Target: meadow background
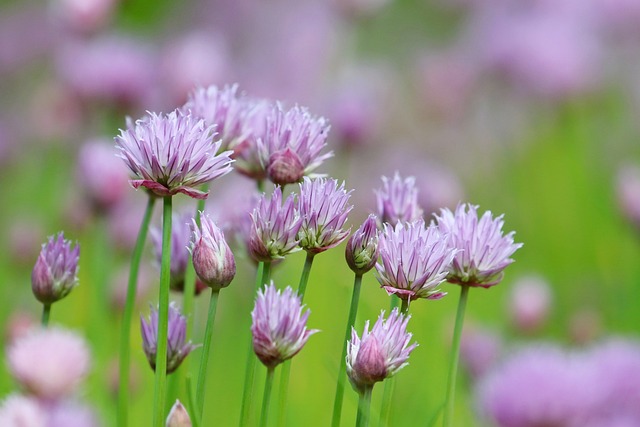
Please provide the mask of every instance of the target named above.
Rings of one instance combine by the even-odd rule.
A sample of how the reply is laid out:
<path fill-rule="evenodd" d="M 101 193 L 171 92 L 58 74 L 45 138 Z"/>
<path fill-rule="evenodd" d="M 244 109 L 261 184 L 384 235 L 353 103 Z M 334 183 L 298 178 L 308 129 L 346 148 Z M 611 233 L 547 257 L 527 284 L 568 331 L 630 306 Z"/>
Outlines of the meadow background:
<path fill-rule="evenodd" d="M 86 141 L 104 137 L 109 145 L 128 115 L 137 119 L 147 110 L 167 112 L 182 104 L 194 84 L 237 84 L 246 94 L 300 104 L 332 121 L 328 145 L 336 154 L 318 171 L 347 182 L 355 207 L 348 222 L 356 228 L 375 207 L 374 189 L 381 187 L 380 175 L 415 175 L 427 217 L 440 208 L 467 201 L 505 217 L 505 230 L 516 230 L 515 240 L 524 244 L 498 287 L 471 290 L 466 325 L 493 331 L 504 339 L 505 352 L 531 341 L 551 341 L 579 347 L 608 336 L 637 337 L 639 323 L 640 223 L 621 207 L 618 190 L 621 167 L 640 164 L 637 117 L 640 98 L 640 7 L 634 2 L 610 2 L 610 26 L 585 16 L 588 2 L 528 0 L 395 0 L 272 1 L 242 0 L 86 0 L 95 14 L 80 14 L 74 1 L 4 1 L 0 7 L 0 321 L 5 342 L 14 329 L 39 320 L 41 307 L 30 290 L 30 272 L 46 237 L 64 229 L 67 238 L 80 242 L 80 286 L 52 308 L 52 322 L 80 332 L 89 340 L 94 358 L 92 371 L 81 397 L 95 407 L 105 426 L 115 425 L 115 391 L 120 310 L 114 300 L 124 288 L 129 256 L 146 197 L 128 187 L 122 198 L 122 207 L 107 215 L 92 211 L 78 168 L 78 154 Z M 287 425 L 328 425 L 331 415 L 338 362 L 354 277 L 344 261 L 344 244 L 316 257 L 304 303 L 312 310 L 308 326 L 321 329 L 293 361 Z M 411 356 L 409 366 L 397 374 L 391 426 L 426 425 L 442 403 L 458 287 L 445 284 L 449 296 L 439 301 L 413 301 L 409 329 L 420 346 Z M 237 425 L 256 269 L 237 244 L 238 274 L 228 289 L 222 290 L 215 327 L 204 425 Z M 532 274 L 544 279 L 552 291 L 552 307 L 543 327 L 527 335 L 515 328 L 508 307 L 513 284 Z M 133 365 L 131 425 L 148 425 L 153 397 L 153 374 L 143 354 L 138 323 L 134 320 L 131 336 Z M 208 209 L 223 222 L 237 214 L 238 196 L 253 191 L 251 181 L 233 173 L 213 183 Z M 371 272 L 364 277 L 357 329 L 390 303 Z M 456 405 L 456 425 L 483 426 L 474 408 L 474 382 L 462 371 Z M 135 311 L 147 315 L 149 303 L 156 304 L 158 275 L 150 243 L 143 262 L 145 289 Z M 305 256 L 298 252 L 273 269 L 274 282 L 297 285 Z M 206 317 L 207 297 L 197 298 L 191 341 L 201 342 Z M 358 396 L 347 386 L 342 425 L 354 423 Z M 17 388 L 5 366 L 0 366 L 0 397 Z M 194 351 L 179 370 L 196 372 L 200 352 Z M 195 210 L 195 202 L 178 195 L 175 203 L 184 210 Z M 255 408 L 259 407 L 264 370 L 259 369 Z M 373 395 L 374 422 L 382 391 L 379 385 Z M 171 389 L 184 400 L 180 383 Z"/>

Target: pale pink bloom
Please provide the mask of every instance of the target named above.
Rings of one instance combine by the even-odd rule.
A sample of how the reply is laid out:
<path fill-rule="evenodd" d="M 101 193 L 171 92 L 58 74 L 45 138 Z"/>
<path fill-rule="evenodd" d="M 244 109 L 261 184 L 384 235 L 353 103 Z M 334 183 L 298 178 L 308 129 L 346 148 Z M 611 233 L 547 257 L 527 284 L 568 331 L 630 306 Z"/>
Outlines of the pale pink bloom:
<path fill-rule="evenodd" d="M 185 408 L 179 400 L 176 400 L 170 411 L 166 421 L 166 427 L 191 427 L 192 423 L 188 414 Z"/>
<path fill-rule="evenodd" d="M 35 398 L 15 394 L 11 394 L 0 403 L 0 425 L 3 427 L 49 427 L 47 423 L 47 417 L 46 413 Z"/>
<path fill-rule="evenodd" d="M 54 0 L 51 5 L 53 16 L 74 31 L 82 33 L 92 33 L 103 27 L 111 17 L 118 0 Z"/>
<path fill-rule="evenodd" d="M 89 371 L 90 361 L 90 355 L 88 347 L 84 339 L 70 331 L 58 328 L 50 328 L 46 329 L 37 329 L 18 339 L 7 349 L 7 358 L 10 372 L 19 383 L 28 391 L 41 398 L 49 400 L 57 400 L 65 398 L 73 393 Z"/>
<path fill-rule="evenodd" d="M 534 332 L 540 329 L 548 318 L 552 302 L 552 292 L 548 282 L 538 276 L 527 276 L 519 279 L 512 285 L 508 307 L 511 319 L 516 328 L 523 332 L 529 333 Z"/>

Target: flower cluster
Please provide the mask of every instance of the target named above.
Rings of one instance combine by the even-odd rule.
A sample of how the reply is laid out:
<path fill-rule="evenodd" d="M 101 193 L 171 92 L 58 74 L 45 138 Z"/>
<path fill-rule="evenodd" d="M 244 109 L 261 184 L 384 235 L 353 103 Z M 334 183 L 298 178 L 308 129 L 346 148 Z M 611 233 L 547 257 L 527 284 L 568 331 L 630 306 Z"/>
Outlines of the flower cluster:
<path fill-rule="evenodd" d="M 63 298 L 68 295 L 73 288 L 78 285 L 78 279 L 77 275 L 78 269 L 79 253 L 80 249 L 78 243 L 73 247 L 71 242 L 64 239 L 64 235 L 61 231 L 57 236 L 50 236 L 47 243 L 42 245 L 42 249 L 32 271 L 32 289 L 35 296 L 38 300 L 44 304 L 50 304 Z"/>
<path fill-rule="evenodd" d="M 375 191 L 377 206 L 377 213 L 382 224 L 387 223 L 395 226 L 399 222 L 413 222 L 423 217 L 423 211 L 418 202 L 418 191 L 415 185 L 415 177 L 402 178 L 397 171 L 391 180 L 385 176 L 382 175 L 383 187 Z"/>

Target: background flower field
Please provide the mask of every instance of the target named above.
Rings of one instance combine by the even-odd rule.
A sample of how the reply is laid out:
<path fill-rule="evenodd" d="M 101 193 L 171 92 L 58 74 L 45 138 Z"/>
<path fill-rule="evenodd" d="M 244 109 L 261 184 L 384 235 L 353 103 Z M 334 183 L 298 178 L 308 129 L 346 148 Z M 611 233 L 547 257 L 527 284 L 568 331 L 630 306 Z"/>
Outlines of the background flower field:
<path fill-rule="evenodd" d="M 30 284 L 32 266 L 46 237 L 64 229 L 65 237 L 81 244 L 79 287 L 53 307 L 51 321 L 81 333 L 90 342 L 92 370 L 79 395 L 94 406 L 104 426 L 115 425 L 119 323 L 132 243 L 144 211 L 144 194 L 114 180 L 110 187 L 88 187 L 79 153 L 89 140 L 101 139 L 110 148 L 128 116 L 140 118 L 146 110 L 168 112 L 183 104 L 195 85 L 238 83 L 241 92 L 306 107 L 332 123 L 327 146 L 336 154 L 316 171 L 344 181 L 355 206 L 348 221 L 354 231 L 376 207 L 374 190 L 382 186 L 381 176 L 415 176 L 425 216 L 465 201 L 504 216 L 506 231 L 515 230 L 515 241 L 524 243 L 498 287 L 471 290 L 466 325 L 469 331 L 488 330 L 500 337 L 505 355 L 529 343 L 551 342 L 572 348 L 587 348 L 610 336 L 637 339 L 639 323 L 640 231 L 640 186 L 634 187 L 632 168 L 640 165 L 638 138 L 640 7 L 636 2 L 512 0 L 394 0 L 274 1 L 192 0 L 185 2 L 138 0 L 95 0 L 80 2 L 53 0 L 49 2 L 9 1 L 0 6 L 0 237 L 0 320 L 5 345 L 24 326 L 38 322 L 42 306 L 34 299 Z M 316 257 L 305 299 L 311 328 L 319 329 L 292 363 L 287 425 L 329 425 L 353 278 L 344 258 L 344 243 Z M 444 283 L 448 296 L 438 301 L 412 301 L 409 329 L 418 345 L 405 368 L 396 375 L 390 426 L 428 425 L 443 403 L 458 287 Z M 204 426 L 238 424 L 245 358 L 254 301 L 255 267 L 239 244 L 233 245 L 238 275 L 221 293 L 208 378 Z M 143 354 L 137 318 L 157 302 L 158 270 L 149 240 L 142 264 L 141 290 L 132 328 L 131 425 L 148 425 L 153 404 L 153 374 Z M 511 310 L 512 293 L 518 281 L 538 276 L 552 291 L 548 315 L 531 331 L 519 328 Z M 207 210 L 221 222 L 232 223 L 245 196 L 256 191 L 254 182 L 233 172 L 212 184 Z M 456 426 L 489 426 L 477 412 L 476 382 L 462 365 L 456 403 Z M 356 329 L 390 305 L 372 272 L 365 274 Z M 305 257 L 297 252 L 273 268 L 272 279 L 282 286 L 297 284 Z M 201 343 L 207 314 L 207 297 L 197 297 L 190 340 Z M 341 425 L 351 425 L 356 416 L 357 394 L 347 387 Z M 96 208 L 95 196 L 112 192 L 120 205 L 107 213 Z M 6 367 L 0 369 L 0 397 L 17 389 Z M 195 212 L 195 201 L 179 194 L 175 199 L 176 210 Z M 188 356 L 179 370 L 197 372 L 200 349 Z M 372 425 L 376 425 L 383 387 L 373 393 Z M 183 384 L 170 382 L 170 402 L 184 395 Z M 160 207 L 156 207 L 153 225 L 160 227 Z M 259 369 L 258 391 L 265 374 Z M 92 13 L 79 12 L 81 3 Z"/>

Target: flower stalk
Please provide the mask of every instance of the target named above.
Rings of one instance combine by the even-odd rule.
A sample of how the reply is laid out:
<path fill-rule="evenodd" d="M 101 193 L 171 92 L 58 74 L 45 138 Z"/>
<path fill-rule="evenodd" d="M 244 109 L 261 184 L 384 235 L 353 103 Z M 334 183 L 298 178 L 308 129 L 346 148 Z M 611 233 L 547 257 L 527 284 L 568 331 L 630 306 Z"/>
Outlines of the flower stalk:
<path fill-rule="evenodd" d="M 219 294 L 219 290 L 212 289 L 210 298 L 207 322 L 206 326 L 200 365 L 196 395 L 197 401 L 197 412 L 195 415 L 196 418 L 202 419 L 204 404 L 205 390 L 205 386 L 207 375 L 207 370 L 211 345 L 213 328 L 217 307 L 218 298 Z"/>
<path fill-rule="evenodd" d="M 460 345 L 465 312 L 468 296 L 469 286 L 462 285 L 457 311 L 452 346 L 452 355 L 450 361 L 448 376 L 448 380 L 443 427 L 449 427 L 453 425 L 454 402 L 458 362 L 459 361 Z"/>
<path fill-rule="evenodd" d="M 370 413 L 370 409 L 371 397 L 373 386 L 366 386 L 363 390 L 359 395 L 358 410 L 356 422 L 356 427 L 368 427 L 369 423 Z"/>
<path fill-rule="evenodd" d="M 269 367 L 267 371 L 262 405 L 260 427 L 265 427 L 267 426 L 270 401 L 271 393 L 273 382 L 274 372 L 275 368 Z"/>

